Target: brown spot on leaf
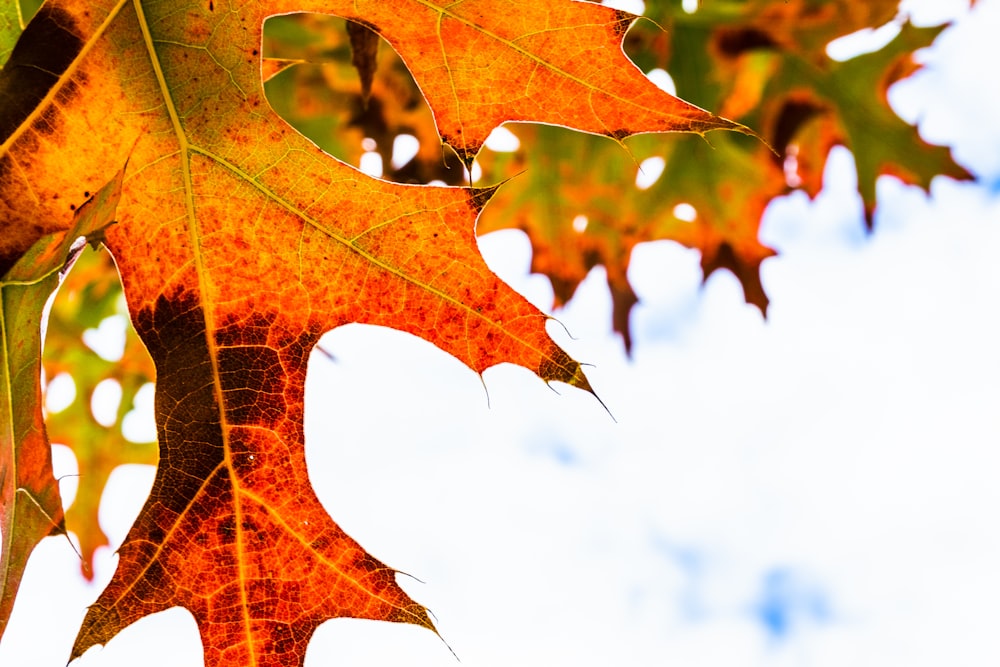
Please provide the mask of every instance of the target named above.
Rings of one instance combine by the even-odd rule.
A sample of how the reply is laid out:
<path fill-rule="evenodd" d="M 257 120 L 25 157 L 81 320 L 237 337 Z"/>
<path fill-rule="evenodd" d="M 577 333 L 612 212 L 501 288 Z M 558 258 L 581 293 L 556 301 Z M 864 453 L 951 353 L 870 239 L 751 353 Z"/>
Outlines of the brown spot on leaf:
<path fill-rule="evenodd" d="M 139 310 L 134 319 L 136 329 L 148 349 L 157 369 L 156 409 L 158 414 L 158 433 L 160 462 L 154 487 L 164 491 L 158 500 L 178 514 L 186 509 L 186 498 L 194 497 L 204 482 L 217 470 L 224 460 L 223 439 L 220 415 L 213 388 L 214 374 L 206 339 L 204 315 L 197 297 L 191 292 L 181 292 L 173 298 L 160 295 L 152 308 Z M 189 442 L 199 442 L 197 449 L 189 449 Z"/>
<path fill-rule="evenodd" d="M 543 379 L 547 381 L 558 381 L 573 385 L 572 380 L 580 373 L 580 364 L 574 360 L 566 353 L 557 347 L 553 346 L 549 353 L 549 355 L 543 358 L 537 370 L 537 374 Z"/>
<path fill-rule="evenodd" d="M 164 597 L 165 591 L 170 588 L 164 585 L 164 581 L 167 577 L 162 564 L 157 561 L 152 561 L 149 566 L 144 572 L 136 584 L 136 596 L 146 601 L 153 600 Z"/>
<path fill-rule="evenodd" d="M 291 629 L 287 624 L 281 623 L 275 623 L 271 628 L 271 634 L 269 639 L 265 644 L 265 649 L 268 653 L 281 654 L 286 654 L 291 653 L 296 643 L 295 637 Z"/>
<path fill-rule="evenodd" d="M 626 33 L 636 19 L 636 15 L 626 11 L 618 9 L 614 9 L 614 20 L 611 26 L 615 34 L 620 37 Z"/>
<path fill-rule="evenodd" d="M 472 208 L 479 214 L 488 202 L 494 195 L 501 185 L 496 185 L 484 188 L 469 188 L 469 202 Z"/>
<path fill-rule="evenodd" d="M 236 539 L 236 533 L 235 518 L 231 515 L 224 518 L 218 525 L 216 529 L 218 540 L 219 545 L 225 545 L 234 543 Z"/>
<path fill-rule="evenodd" d="M 81 51 L 84 43 L 73 16 L 57 6 L 46 4 L 41 7 L 25 29 L 15 46 L 7 63 L 0 72 L 0 142 L 6 141 L 29 116 Z"/>
<path fill-rule="evenodd" d="M 277 352 L 269 347 L 260 345 L 246 345 L 237 347 L 219 349 L 218 356 L 219 379 L 223 393 L 227 418 L 231 425 L 262 425 L 273 424 L 284 413 L 286 406 L 282 392 L 284 388 L 284 370 Z"/>

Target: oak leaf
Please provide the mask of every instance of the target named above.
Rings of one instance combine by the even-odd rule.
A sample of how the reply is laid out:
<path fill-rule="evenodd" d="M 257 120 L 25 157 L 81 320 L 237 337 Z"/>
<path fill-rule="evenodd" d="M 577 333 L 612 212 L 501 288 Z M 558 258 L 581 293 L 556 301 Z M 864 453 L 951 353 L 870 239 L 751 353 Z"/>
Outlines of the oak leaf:
<path fill-rule="evenodd" d="M 64 532 L 62 501 L 52 471 L 51 450 L 44 423 L 41 383 L 41 359 L 45 309 L 50 297 L 79 255 L 85 238 L 96 240 L 111 222 L 120 193 L 123 172 L 115 177 L 75 212 L 68 233 L 46 235 L 37 241 L 0 279 L 0 395 L 5 399 L 0 406 L 0 583 L 0 636 L 6 627 L 28 556 L 43 537 Z"/>
<path fill-rule="evenodd" d="M 637 244 L 667 238 L 700 251 L 705 278 L 718 268 L 730 269 L 741 281 L 747 301 L 766 311 L 767 301 L 758 273 L 761 262 L 775 253 L 758 241 L 757 223 L 769 200 L 786 189 L 767 147 L 748 150 L 745 143 L 759 143 L 738 135 L 713 135 L 710 144 L 702 140 L 658 142 L 640 137 L 629 142 L 629 154 L 601 137 L 579 138 L 560 128 L 526 124 L 512 129 L 522 144 L 517 154 L 486 152 L 481 161 L 487 174 L 516 176 L 497 194 L 495 204 L 484 210 L 479 226 L 481 233 L 512 227 L 526 232 L 533 247 L 531 270 L 550 277 L 556 307 L 566 304 L 592 268 L 603 265 L 613 301 L 613 326 L 622 336 L 627 351 L 631 349 L 629 314 L 637 299 L 628 280 L 627 271 L 632 250 Z M 640 160 L 654 156 L 664 160 L 662 174 L 649 187 L 637 188 L 636 178 L 643 175 Z M 681 204 L 695 207 L 697 218 L 681 219 L 674 213 Z M 571 150 L 577 157 L 572 162 L 561 157 Z"/>
<path fill-rule="evenodd" d="M 207 665 L 302 665 L 309 636 L 325 619 L 346 616 L 413 623 L 433 629 L 428 613 L 396 584 L 395 571 L 368 554 L 328 517 L 309 484 L 303 449 L 303 392 L 308 354 L 322 333 L 349 321 L 386 325 L 426 338 L 479 372 L 500 362 L 518 363 L 543 378 L 591 390 L 580 366 L 547 336 L 546 317 L 492 274 L 476 250 L 475 220 L 496 189 L 404 186 L 373 179 L 330 157 L 284 123 L 268 106 L 262 86 L 262 26 L 266 16 L 294 11 L 326 11 L 369 27 L 392 44 L 420 82 L 443 138 L 468 165 L 496 124 L 511 120 L 538 120 L 621 139 L 634 133 L 745 128 L 665 94 L 650 83 L 621 53 L 621 39 L 635 17 L 603 7 L 579 2 L 519 3 L 473 0 L 461 3 L 285 1 L 244 3 L 237 9 L 209 0 L 196 3 L 55 0 L 45 4 L 26 28 L 0 76 L 4 104 L 0 118 L 0 272 L 41 237 L 66 231 L 81 203 L 128 159 L 115 225 L 105 239 L 120 272 L 133 321 L 155 364 L 159 462 L 151 493 L 119 551 L 114 578 L 85 616 L 71 659 L 145 615 L 179 605 L 191 611 L 201 632 Z"/>
<path fill-rule="evenodd" d="M 769 147 L 730 133 L 713 135 L 708 143 L 696 137 L 635 137 L 627 143 L 637 165 L 647 158 L 661 159 L 665 168 L 650 188 L 635 187 L 636 167 L 628 169 L 615 145 L 595 139 L 577 142 L 583 150 L 569 150 L 568 137 L 551 128 L 512 125 L 508 128 L 522 141 L 515 155 L 495 154 L 488 149 L 480 155 L 484 183 L 517 177 L 501 191 L 502 205 L 487 208 L 479 229 L 523 228 L 533 243 L 533 270 L 551 278 L 557 307 L 569 299 L 592 266 L 605 266 L 613 302 L 613 325 L 630 348 L 629 312 L 636 299 L 626 277 L 630 253 L 636 243 L 666 238 L 700 251 L 705 279 L 718 268 L 730 269 L 741 282 L 746 300 L 766 313 L 768 302 L 760 277 L 760 264 L 775 253 L 759 241 L 759 224 L 770 201 L 797 188 L 814 197 L 822 187 L 822 176 L 830 150 L 841 145 L 853 151 L 867 227 L 872 228 L 876 207 L 876 180 L 886 174 L 926 189 L 936 175 L 968 180 L 969 173 L 953 161 L 948 148 L 928 145 L 888 104 L 888 87 L 918 70 L 913 53 L 931 43 L 944 27 L 916 28 L 903 20 L 898 35 L 883 48 L 839 63 L 826 52 L 831 40 L 865 28 L 876 28 L 894 19 L 899 6 L 895 0 L 862 3 L 801 0 L 756 0 L 740 3 L 702 2 L 692 14 L 674 0 L 649 0 L 645 11 L 655 22 L 641 22 L 629 33 L 625 46 L 642 70 L 665 69 L 682 97 L 758 129 Z M 688 221 L 676 217 L 677 204 L 690 205 Z M 582 231 L 573 227 L 578 215 L 588 220 Z"/>

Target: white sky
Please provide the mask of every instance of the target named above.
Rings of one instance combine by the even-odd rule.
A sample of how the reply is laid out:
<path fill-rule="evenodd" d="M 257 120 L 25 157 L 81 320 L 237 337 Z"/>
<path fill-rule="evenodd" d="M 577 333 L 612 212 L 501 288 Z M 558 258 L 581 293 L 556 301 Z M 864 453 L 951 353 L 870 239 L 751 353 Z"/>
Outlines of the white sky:
<path fill-rule="evenodd" d="M 466 665 L 685 665 L 714 666 L 996 664 L 1000 659 L 1000 453 L 1000 305 L 1000 93 L 986 85 L 981 63 L 999 63 L 1000 2 L 981 0 L 975 13 L 942 37 L 924 72 L 893 91 L 892 99 L 931 141 L 954 143 L 959 160 L 982 176 L 978 185 L 936 179 L 930 198 L 889 178 L 879 183 L 881 207 L 873 237 L 864 237 L 849 153 L 837 151 L 827 171 L 827 189 L 815 203 L 795 195 L 772 205 L 762 237 L 782 253 L 764 264 L 763 281 L 772 301 L 768 323 L 744 303 L 734 277 L 719 272 L 701 289 L 697 254 L 665 241 L 637 248 L 629 274 L 642 301 L 634 313 L 635 362 L 628 362 L 608 330 L 610 304 L 600 270 L 595 270 L 560 320 L 551 333 L 576 357 L 595 365 L 588 374 L 617 423 L 588 395 L 560 385 L 558 395 L 521 368 L 496 367 L 481 381 L 457 361 L 422 341 L 391 331 L 354 326 L 335 331 L 323 342 L 338 361 L 314 355 L 307 405 L 307 454 L 319 495 L 335 520 L 377 558 L 422 580 L 400 580 L 413 597 L 432 609 L 443 636 Z M 84 611 L 114 570 L 111 551 L 100 554 L 96 585 L 82 584 L 75 555 L 64 541 L 48 538 L 35 553 L 0 653 L 0 665 L 63 666 Z M 320 627 L 305 664 L 456 666 L 444 643 L 420 628 L 339 619 Z M 186 611 L 174 610 L 142 620 L 76 663 L 81 667 L 202 665 L 195 622 Z M 542 306 L 551 298 L 544 278 L 528 276 L 528 242 L 513 230 L 481 238 L 483 253 L 502 277 Z M 114 476 L 100 518 L 114 540 L 122 539 L 152 480 L 152 468 L 133 467 Z M 931 10 L 962 3 L 925 3 Z"/>

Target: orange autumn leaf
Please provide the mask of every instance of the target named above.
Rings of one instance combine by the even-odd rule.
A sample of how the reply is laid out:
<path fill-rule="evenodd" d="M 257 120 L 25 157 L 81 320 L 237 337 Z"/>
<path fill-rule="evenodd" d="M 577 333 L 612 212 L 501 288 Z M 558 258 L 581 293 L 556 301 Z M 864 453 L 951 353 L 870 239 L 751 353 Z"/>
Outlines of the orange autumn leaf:
<path fill-rule="evenodd" d="M 324 511 L 309 483 L 303 448 L 303 402 L 307 357 L 322 333 L 350 321 L 385 325 L 426 338 L 479 372 L 502 361 L 522 365 L 544 379 L 591 390 L 580 366 L 547 336 L 545 316 L 491 273 L 476 248 L 475 221 L 495 189 L 406 186 L 370 178 L 324 153 L 284 123 L 268 106 L 262 87 L 261 44 L 265 17 L 293 11 L 327 11 L 366 25 L 389 41 L 419 79 L 443 137 L 468 163 L 496 125 L 507 120 L 538 120 L 614 137 L 654 131 L 697 131 L 743 128 L 661 92 L 621 52 L 622 36 L 635 17 L 608 8 L 566 0 L 543 4 L 473 0 L 463 3 L 282 1 L 247 3 L 232 11 L 210 0 L 179 7 L 175 3 L 55 0 L 44 5 L 23 34 L 0 78 L 0 90 L 9 100 L 0 119 L 1 274 L 41 235 L 65 231 L 82 201 L 127 160 L 117 219 L 105 241 L 119 269 L 133 321 L 156 366 L 159 463 L 151 494 L 119 550 L 119 565 L 112 580 L 86 615 L 70 658 L 108 640 L 138 618 L 178 605 L 189 609 L 199 625 L 207 665 L 302 665 L 307 642 L 321 621 L 348 616 L 433 626 L 426 610 L 397 586 L 394 570 L 361 549 Z"/>
<path fill-rule="evenodd" d="M 364 138 L 374 140 L 383 164 L 383 178 L 406 183 L 426 183 L 436 180 L 453 185 L 466 184 L 465 170 L 456 154 L 442 148 L 433 114 L 399 55 L 383 41 L 379 50 L 370 95 L 364 96 L 359 74 L 354 66 L 346 21 L 337 17 L 312 14 L 295 14 L 270 18 L 266 24 L 263 54 L 265 93 L 276 112 L 327 152 L 350 164 L 358 165 L 365 150 Z M 394 142 L 401 135 L 409 135 L 418 141 L 416 156 L 404 164 L 395 164 L 393 160 Z"/>
<path fill-rule="evenodd" d="M 971 175 L 953 160 L 948 148 L 926 144 L 915 128 L 897 116 L 888 102 L 888 87 L 918 69 L 913 53 L 931 44 L 944 27 L 917 28 L 898 17 L 896 0 L 857 3 L 846 0 L 750 0 L 740 3 L 702 2 L 693 13 L 671 0 L 647 0 L 646 13 L 653 21 L 639 22 L 626 38 L 626 49 L 643 70 L 664 69 L 682 97 L 755 128 L 771 148 L 731 133 L 709 136 L 636 137 L 627 141 L 633 163 L 611 142 L 595 137 L 582 140 L 556 128 L 517 124 L 508 127 L 522 142 L 514 154 L 484 150 L 479 158 L 485 184 L 511 179 L 480 220 L 480 232 L 512 227 L 525 231 L 532 243 L 532 270 L 551 279 L 557 308 L 568 300 L 593 267 L 604 266 L 613 303 L 613 325 L 630 349 L 629 314 L 637 298 L 627 278 L 631 248 L 644 241 L 670 240 L 699 251 L 705 280 L 714 270 L 727 269 L 740 281 L 746 301 L 766 313 L 768 301 L 760 275 L 761 264 L 775 253 L 758 239 L 761 221 L 771 201 L 799 188 L 812 197 L 820 191 L 828 155 L 835 145 L 853 151 L 867 227 L 872 225 L 877 204 L 876 181 L 886 174 L 926 189 L 938 174 L 966 180 Z M 880 49 L 840 62 L 826 52 L 831 40 L 865 28 L 877 28 L 894 19 L 899 33 Z M 637 166 L 650 158 L 664 167 L 652 185 L 636 187 Z M 677 205 L 683 205 L 685 221 L 676 217 Z"/>
<path fill-rule="evenodd" d="M 507 121 L 547 122 L 620 139 L 639 133 L 677 131 L 702 133 L 717 129 L 746 130 L 742 126 L 714 116 L 657 89 L 626 57 L 619 44 L 636 18 L 633 14 L 590 3 L 481 0 L 455 3 L 415 0 L 404 5 L 373 1 L 352 3 L 357 10 L 341 15 L 371 26 L 397 50 L 414 75 L 435 116 L 441 137 L 469 164 L 494 128 Z"/>

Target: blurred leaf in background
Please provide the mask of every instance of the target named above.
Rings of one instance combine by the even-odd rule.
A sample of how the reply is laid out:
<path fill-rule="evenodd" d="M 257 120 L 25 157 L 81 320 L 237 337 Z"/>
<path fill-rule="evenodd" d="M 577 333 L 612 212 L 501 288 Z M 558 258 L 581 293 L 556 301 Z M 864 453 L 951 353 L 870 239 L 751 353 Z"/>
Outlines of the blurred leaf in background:
<path fill-rule="evenodd" d="M 828 154 L 834 146 L 843 145 L 854 153 L 866 223 L 870 230 L 877 216 L 876 180 L 885 174 L 926 189 L 936 174 L 967 180 L 969 173 L 953 161 L 947 148 L 928 145 L 888 104 L 887 88 L 919 69 L 913 54 L 933 41 L 944 27 L 916 28 L 899 12 L 897 0 L 856 3 L 843 0 L 652 0 L 644 4 L 648 21 L 639 21 L 626 36 L 625 50 L 641 70 L 682 98 L 755 129 L 770 146 L 737 133 L 716 133 L 706 139 L 689 135 L 643 135 L 619 142 L 547 125 L 512 123 L 505 127 L 516 139 L 514 149 L 489 141 L 472 169 L 471 180 L 480 187 L 509 180 L 479 219 L 478 233 L 513 228 L 526 232 L 533 248 L 532 270 L 551 278 L 556 308 L 566 303 L 592 267 L 604 265 L 614 305 L 613 325 L 630 349 L 629 313 L 637 299 L 626 277 L 631 252 L 639 242 L 669 239 L 700 252 L 705 279 L 716 269 L 728 269 L 740 280 L 746 300 L 766 314 L 768 299 L 760 279 L 760 263 L 775 252 L 759 241 L 759 224 L 770 201 L 799 188 L 814 197 L 819 193 Z M 294 126 L 326 150 L 356 166 L 366 152 L 379 154 L 384 178 L 401 182 L 468 182 L 460 160 L 440 142 L 430 113 L 405 65 L 389 45 L 381 42 L 371 97 L 366 104 L 352 59 L 345 21 L 310 15 L 289 15 L 268 21 L 264 53 L 282 70 L 267 81 L 269 102 Z M 876 29 L 894 36 L 880 49 L 841 61 L 831 56 L 827 45 L 841 37 Z M 405 161 L 393 149 L 397 142 L 416 146 L 414 157 Z"/>
<path fill-rule="evenodd" d="M 78 464 L 78 484 L 75 496 L 66 513 L 67 529 L 78 536 L 82 558 L 81 569 L 85 577 L 92 579 L 94 552 L 109 543 L 99 523 L 99 504 L 107 481 L 114 469 L 123 464 L 157 464 L 156 436 L 136 442 L 128 438 L 124 429 L 126 418 L 135 408 L 135 399 L 140 389 L 154 382 L 155 374 L 152 361 L 128 320 L 120 282 L 109 253 L 87 249 L 82 255 L 54 301 L 43 357 L 45 373 L 50 382 L 61 376 L 72 383 L 73 390 L 62 384 L 62 395 L 73 397 L 49 412 L 46 422 L 50 441 L 71 448 Z M 107 345 L 109 341 L 121 342 L 119 350 Z"/>

